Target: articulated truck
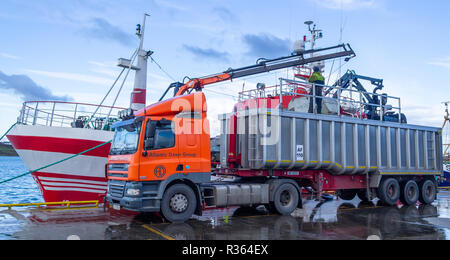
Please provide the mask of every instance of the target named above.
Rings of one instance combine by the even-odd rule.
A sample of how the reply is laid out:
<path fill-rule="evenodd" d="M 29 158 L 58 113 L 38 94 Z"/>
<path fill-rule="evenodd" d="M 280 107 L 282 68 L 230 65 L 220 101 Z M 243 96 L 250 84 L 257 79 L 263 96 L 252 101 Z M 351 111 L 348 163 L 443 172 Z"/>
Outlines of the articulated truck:
<path fill-rule="evenodd" d="M 141 212 L 160 212 L 169 222 L 183 222 L 206 209 L 234 206 L 252 206 L 265 205 L 269 210 L 285 216 L 302 206 L 302 194 L 305 188 L 318 196 L 327 191 L 335 191 L 342 199 L 350 200 L 357 196 L 363 200 L 371 200 L 377 197 L 385 205 L 392 206 L 400 201 L 408 206 L 419 202 L 429 204 L 436 200 L 437 188 L 435 178 L 442 173 L 441 133 L 439 128 L 410 125 L 402 113 L 399 98 L 348 87 L 344 88 L 339 84 L 328 86 L 307 82 L 308 75 L 304 75 L 293 80 L 280 78 L 277 86 L 269 87 L 259 83 L 255 89 L 239 92 L 239 100 L 231 113 L 218 116 L 222 131 L 217 139 L 211 138 L 208 119 L 206 98 L 201 90 L 206 85 L 274 70 L 293 67 L 300 70 L 321 61 L 340 57 L 349 59 L 355 56 L 348 44 L 333 47 L 294 53 L 290 56 L 272 60 L 263 60 L 254 65 L 202 78 L 191 79 L 186 83 L 174 83 L 169 87 L 174 89 L 174 97 L 160 101 L 135 112 L 131 109 L 120 113 L 122 120 L 114 125 L 115 133 L 105 171 L 108 181 L 106 200 L 114 209 L 124 209 Z M 220 153 L 216 149 L 211 157 L 211 140 L 219 141 Z M 321 113 L 317 113 L 317 109 L 310 110 L 311 104 L 315 107 L 318 100 L 323 104 Z M 337 49 L 342 50 L 324 54 L 319 53 Z M 304 54 L 311 54 L 309 59 Z"/>

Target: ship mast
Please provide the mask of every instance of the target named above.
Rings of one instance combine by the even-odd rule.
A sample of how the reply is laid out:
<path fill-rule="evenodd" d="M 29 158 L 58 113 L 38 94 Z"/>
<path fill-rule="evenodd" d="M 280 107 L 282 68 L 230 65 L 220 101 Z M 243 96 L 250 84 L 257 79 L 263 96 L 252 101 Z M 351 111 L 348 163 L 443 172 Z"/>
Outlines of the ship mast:
<path fill-rule="evenodd" d="M 138 24 L 136 33 L 140 40 L 140 44 L 137 53 L 138 57 L 137 58 L 137 65 L 138 69 L 136 71 L 135 75 L 134 88 L 131 94 L 130 106 L 134 111 L 139 110 L 145 107 L 146 103 L 146 98 L 147 76 L 147 65 L 148 57 L 154 52 L 150 51 L 143 50 L 144 37 L 145 33 L 146 17 L 150 15 L 144 14 L 142 26 Z"/>
<path fill-rule="evenodd" d="M 311 35 L 311 40 L 309 40 L 309 41 L 311 44 L 311 49 L 313 49 L 315 48 L 315 44 L 316 40 L 322 38 L 323 36 L 322 30 L 316 29 L 316 23 L 315 25 L 313 21 L 307 21 L 303 24 L 308 25 L 308 29 Z M 312 27 L 311 29 L 311 25 L 313 25 Z M 308 41 L 304 41 L 307 42 L 309 42 Z"/>
<path fill-rule="evenodd" d="M 131 64 L 132 60 L 120 58 L 118 66 L 128 69 L 134 70 L 135 74 L 134 87 L 131 93 L 130 104 L 130 108 L 135 111 L 139 110 L 145 107 L 146 103 L 147 74 L 147 67 L 148 57 L 152 55 L 154 51 L 147 51 L 143 49 L 145 31 L 146 21 L 147 16 L 151 16 L 148 14 L 144 14 L 143 20 L 142 24 L 138 24 L 136 28 L 136 34 L 139 38 L 140 41 L 139 46 L 136 52 L 137 54 L 137 65 L 135 66 Z"/>
<path fill-rule="evenodd" d="M 301 53 L 305 51 L 306 47 L 306 43 L 310 43 L 310 50 L 314 50 L 316 45 L 316 41 L 321 38 L 323 38 L 322 30 L 316 28 L 316 24 L 312 21 L 305 21 L 304 24 L 308 26 L 308 30 L 310 34 L 310 39 L 307 38 L 307 35 L 304 35 L 302 40 L 299 40 L 294 43 L 294 49 L 293 53 Z M 294 76 L 301 79 L 306 80 L 311 76 L 311 72 L 314 67 L 318 66 L 322 72 L 325 67 L 324 61 L 318 61 L 306 66 L 297 66 L 294 70 Z M 310 58 L 314 58 L 315 54 L 313 51 L 310 55 Z"/>

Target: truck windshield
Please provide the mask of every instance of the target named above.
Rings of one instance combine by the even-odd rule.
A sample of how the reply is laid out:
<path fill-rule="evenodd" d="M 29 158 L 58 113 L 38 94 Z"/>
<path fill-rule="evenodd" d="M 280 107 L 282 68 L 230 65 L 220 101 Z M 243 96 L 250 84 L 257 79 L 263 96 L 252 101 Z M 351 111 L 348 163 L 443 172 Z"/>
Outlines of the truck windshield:
<path fill-rule="evenodd" d="M 110 155 L 128 154 L 132 154 L 136 152 L 138 146 L 139 138 L 141 127 L 141 123 L 132 123 L 132 124 L 121 126 L 116 128 L 115 135 L 111 146 Z"/>

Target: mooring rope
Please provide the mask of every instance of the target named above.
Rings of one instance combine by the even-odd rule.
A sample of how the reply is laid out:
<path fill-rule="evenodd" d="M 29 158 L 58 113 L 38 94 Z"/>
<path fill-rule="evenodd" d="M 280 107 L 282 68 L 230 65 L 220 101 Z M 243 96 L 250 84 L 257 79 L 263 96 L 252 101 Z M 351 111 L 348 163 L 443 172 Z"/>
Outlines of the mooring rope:
<path fill-rule="evenodd" d="M 0 141 L 11 131 L 14 126 L 18 124 L 17 122 L 15 123 L 7 130 L 5 134 L 1 136 Z"/>
<path fill-rule="evenodd" d="M 50 164 L 31 171 L 25 173 L 3 181 L 0 181 L 0 185 L 1 184 L 17 179 L 27 175 L 41 170 L 52 166 L 63 162 L 71 159 L 80 155 L 84 154 L 88 152 L 96 149 L 112 142 L 112 140 L 106 142 L 89 149 L 74 155 L 70 156 L 66 158 Z"/>

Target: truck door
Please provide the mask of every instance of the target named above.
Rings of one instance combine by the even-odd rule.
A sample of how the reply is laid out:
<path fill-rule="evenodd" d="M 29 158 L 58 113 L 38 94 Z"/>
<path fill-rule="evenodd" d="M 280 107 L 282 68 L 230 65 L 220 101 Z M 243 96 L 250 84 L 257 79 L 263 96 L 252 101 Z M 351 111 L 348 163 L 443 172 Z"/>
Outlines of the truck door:
<path fill-rule="evenodd" d="M 201 172 L 201 135 L 202 133 L 201 116 L 196 113 L 181 113 L 176 117 L 179 123 L 175 124 L 179 126 L 177 133 L 177 135 L 179 146 L 180 160 L 180 164 L 182 167 L 184 173 L 188 173 Z"/>
<path fill-rule="evenodd" d="M 140 168 L 140 175 L 139 179 L 143 181 L 148 180 L 165 180 L 176 171 L 179 161 L 178 145 L 176 144 L 176 140 L 174 132 L 172 129 L 172 121 L 164 119 L 157 121 L 153 121 L 149 118 L 146 123 L 145 130 L 144 149 L 141 157 Z"/>

